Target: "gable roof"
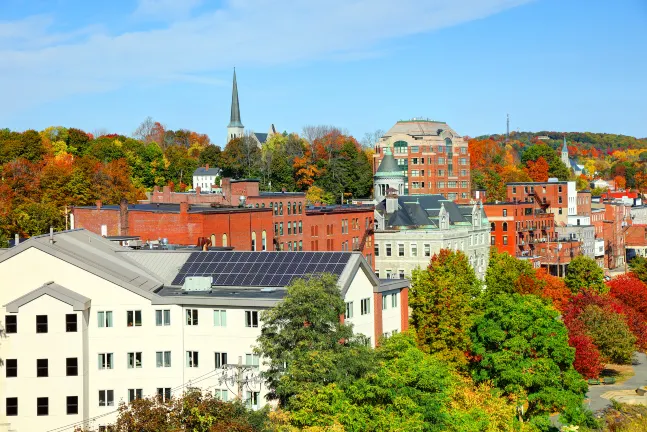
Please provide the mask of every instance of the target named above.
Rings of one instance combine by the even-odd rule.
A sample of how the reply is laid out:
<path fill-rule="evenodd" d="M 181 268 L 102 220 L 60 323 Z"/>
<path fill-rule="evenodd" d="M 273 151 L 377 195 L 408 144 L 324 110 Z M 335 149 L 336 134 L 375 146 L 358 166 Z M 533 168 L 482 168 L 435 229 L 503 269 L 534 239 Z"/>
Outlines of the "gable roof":
<path fill-rule="evenodd" d="M 211 167 L 208 169 L 205 167 L 199 167 L 193 172 L 193 176 L 216 176 L 220 175 L 221 171 L 221 169 L 216 167 L 217 168 Z"/>
<path fill-rule="evenodd" d="M 267 140 L 269 134 L 267 133 L 258 133 L 254 132 L 253 134 L 258 142 L 262 144 L 264 144 Z"/>
<path fill-rule="evenodd" d="M 98 235 L 84 229 L 56 232 L 50 239 L 50 234 L 32 237 L 0 256 L 0 263 L 5 261 L 30 248 L 34 248 L 76 266 L 144 297 L 150 299 L 154 291 L 159 288 L 162 284 L 158 277 L 140 266 L 125 255 L 116 253 L 124 248 Z"/>
<path fill-rule="evenodd" d="M 4 306 L 9 313 L 18 313 L 20 307 L 44 295 L 48 295 L 62 302 L 69 304 L 76 311 L 83 311 L 90 307 L 91 300 L 88 298 L 61 286 L 53 282 L 48 282 L 40 287 L 12 301 Z"/>
<path fill-rule="evenodd" d="M 463 210 L 455 203 L 447 199 L 441 195 L 411 195 L 399 196 L 397 210 L 390 214 L 386 214 L 386 228 L 390 228 L 420 226 L 425 226 L 435 228 L 439 226 L 438 216 L 440 212 L 441 206 L 444 206 L 449 218 L 450 225 L 463 224 L 471 223 L 471 209 Z M 386 213 L 386 199 L 376 205 L 376 210 L 382 214 Z"/>

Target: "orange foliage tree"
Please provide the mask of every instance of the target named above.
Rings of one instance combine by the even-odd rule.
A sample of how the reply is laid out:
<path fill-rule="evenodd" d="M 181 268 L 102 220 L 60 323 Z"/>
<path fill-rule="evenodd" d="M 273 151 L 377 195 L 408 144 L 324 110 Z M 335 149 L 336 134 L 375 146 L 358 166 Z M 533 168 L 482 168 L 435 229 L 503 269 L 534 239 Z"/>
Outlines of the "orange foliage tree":
<path fill-rule="evenodd" d="M 526 172 L 534 182 L 546 182 L 548 179 L 549 165 L 547 161 L 541 156 L 535 161 L 529 160 L 525 169 Z"/>
<path fill-rule="evenodd" d="M 620 190 L 621 189 L 625 189 L 626 185 L 626 178 L 622 176 L 618 175 L 619 176 L 615 176 L 614 179 L 616 189 Z"/>

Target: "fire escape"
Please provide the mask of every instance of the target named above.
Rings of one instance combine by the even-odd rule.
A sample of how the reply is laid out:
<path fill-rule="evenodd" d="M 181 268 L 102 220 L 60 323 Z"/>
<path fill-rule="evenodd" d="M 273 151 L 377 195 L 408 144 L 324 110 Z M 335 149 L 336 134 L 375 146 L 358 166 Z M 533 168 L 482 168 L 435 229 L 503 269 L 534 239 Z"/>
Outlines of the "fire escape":
<path fill-rule="evenodd" d="M 364 248 L 368 237 L 374 234 L 374 230 L 373 228 L 370 228 L 366 229 L 360 242 L 357 246 L 353 248 L 353 251 L 363 251 Z"/>

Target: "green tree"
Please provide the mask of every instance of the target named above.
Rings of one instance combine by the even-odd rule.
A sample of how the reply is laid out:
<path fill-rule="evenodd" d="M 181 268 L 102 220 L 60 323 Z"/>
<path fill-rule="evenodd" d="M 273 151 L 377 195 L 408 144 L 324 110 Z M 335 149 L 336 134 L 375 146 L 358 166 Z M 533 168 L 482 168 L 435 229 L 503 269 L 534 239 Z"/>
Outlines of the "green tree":
<path fill-rule="evenodd" d="M 500 294 L 488 298 L 484 306 L 484 311 L 476 320 L 470 335 L 473 343 L 472 354 L 475 360 L 472 364 L 472 376 L 476 382 L 490 381 L 506 395 L 514 399 L 519 406 L 526 406 L 522 417 L 539 426 L 547 428 L 549 415 L 554 412 L 580 412 L 587 386 L 585 382 L 573 368 L 574 349 L 569 347 L 566 327 L 557 318 L 558 312 L 533 295 Z"/>
<path fill-rule="evenodd" d="M 517 259 L 506 253 L 499 253 L 492 249 L 490 255 L 489 263 L 485 278 L 486 292 L 489 296 L 504 293 L 511 294 L 520 291 L 519 283 L 523 281 L 536 278 L 534 270 L 528 261 Z"/>
<path fill-rule="evenodd" d="M 604 361 L 619 364 L 630 364 L 636 347 L 636 338 L 632 333 L 628 325 L 624 316 L 611 310 L 606 310 L 594 304 L 585 307 L 579 315 L 577 319 L 584 327 L 586 334 L 592 338 L 595 345 L 602 355 Z"/>
<path fill-rule="evenodd" d="M 257 352 L 263 356 L 264 362 L 268 367 L 261 375 L 266 379 L 269 389 L 268 398 L 278 400 L 282 406 L 287 406 L 291 398 L 308 386 L 330 383 L 345 383 L 371 368 L 370 351 L 363 337 L 354 336 L 350 325 L 341 322 L 340 317 L 345 313 L 345 304 L 340 292 L 335 275 L 324 274 L 320 276 L 295 280 L 288 286 L 285 300 L 261 314 L 262 329 L 258 341 Z"/>
<path fill-rule="evenodd" d="M 17 207 L 14 212 L 14 216 L 16 220 L 16 225 L 20 232 L 28 236 L 40 235 L 49 232 L 50 226 L 56 230 L 60 230 L 64 228 L 65 222 L 64 216 L 62 211 L 52 204 L 30 203 L 26 203 Z"/>
<path fill-rule="evenodd" d="M 644 283 L 647 283 L 647 259 L 640 256 L 636 256 L 630 261 L 628 263 L 632 273 L 640 280 Z"/>
<path fill-rule="evenodd" d="M 68 149 L 73 155 L 78 156 L 85 154 L 87 148 L 90 140 L 88 135 L 83 131 L 79 129 L 74 128 L 70 128 L 68 131 L 68 142 L 67 140 Z"/>
<path fill-rule="evenodd" d="M 211 167 L 216 167 L 220 168 L 222 165 L 222 151 L 220 147 L 215 145 L 207 145 L 205 149 L 200 153 L 198 160 L 200 166 L 204 166 L 208 164 Z"/>
<path fill-rule="evenodd" d="M 521 160 L 524 165 L 529 161 L 536 161 L 539 157 L 543 157 L 549 164 L 549 176 L 558 178 L 560 180 L 569 180 L 571 173 L 570 167 L 564 165 L 558 152 L 545 144 L 537 144 L 525 148 L 521 156 Z"/>
<path fill-rule="evenodd" d="M 604 293 L 608 292 L 608 287 L 604 282 L 604 272 L 592 258 L 582 255 L 572 259 L 568 267 L 564 280 L 567 286 L 573 293 L 577 293 L 583 290 L 591 290 L 598 293 Z"/>
<path fill-rule="evenodd" d="M 191 158 L 188 154 L 188 149 L 184 147 L 175 145 L 171 145 L 166 148 L 164 156 L 165 160 L 166 168 L 165 178 L 177 185 L 184 184 L 191 184 L 193 177 L 193 172 L 198 168 L 198 160 Z"/>
<path fill-rule="evenodd" d="M 45 149 L 42 143 L 42 140 L 40 135 L 37 131 L 33 130 L 27 130 L 21 134 L 20 140 L 22 145 L 19 156 L 33 162 L 37 161 L 41 159 L 45 153 Z"/>
<path fill-rule="evenodd" d="M 413 271 L 409 302 L 411 309 L 411 324 L 415 331 L 418 346 L 423 352 L 433 354 L 453 365 L 463 367 L 468 363 L 465 354 L 470 348 L 469 330 L 472 324 L 474 308 L 473 303 L 480 293 L 481 285 L 466 257 L 463 253 L 444 249 L 432 257 L 430 265 L 424 270 L 419 269 Z"/>
<path fill-rule="evenodd" d="M 229 141 L 222 153 L 222 168 L 225 176 L 232 176 L 236 178 L 250 178 L 259 176 L 259 169 L 261 162 L 261 151 L 258 147 L 257 142 L 250 136 L 243 137 L 234 139 Z"/>

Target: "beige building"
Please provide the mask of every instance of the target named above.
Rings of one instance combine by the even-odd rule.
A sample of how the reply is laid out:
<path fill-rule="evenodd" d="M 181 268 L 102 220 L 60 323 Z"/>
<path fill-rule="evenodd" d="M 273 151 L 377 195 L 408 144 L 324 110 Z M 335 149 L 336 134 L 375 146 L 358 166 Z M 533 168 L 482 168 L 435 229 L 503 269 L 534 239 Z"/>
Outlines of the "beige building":
<path fill-rule="evenodd" d="M 400 120 L 381 137 L 375 147 L 374 162 L 374 173 L 378 173 L 381 162 L 385 155 L 389 153 L 386 149 L 390 148 L 393 155 L 405 178 L 405 188 L 401 195 L 433 194 L 439 194 L 450 200 L 465 203 L 469 202 L 471 186 L 470 167 L 468 144 L 460 135 L 444 122 L 434 121 L 426 119 Z"/>

